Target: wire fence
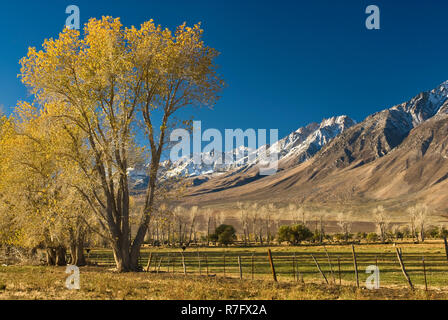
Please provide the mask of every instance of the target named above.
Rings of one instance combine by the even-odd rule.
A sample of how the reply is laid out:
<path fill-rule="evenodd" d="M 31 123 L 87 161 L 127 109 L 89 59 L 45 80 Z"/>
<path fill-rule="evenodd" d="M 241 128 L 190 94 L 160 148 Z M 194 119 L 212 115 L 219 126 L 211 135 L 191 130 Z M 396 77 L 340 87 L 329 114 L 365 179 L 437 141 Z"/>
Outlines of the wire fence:
<path fill-rule="evenodd" d="M 370 251 L 360 250 L 354 254 L 349 246 L 346 250 L 333 252 L 329 250 L 296 250 L 282 251 L 278 249 L 272 252 L 273 270 L 266 250 L 199 250 L 190 249 L 184 252 L 180 250 L 144 250 L 141 254 L 139 263 L 143 270 L 151 273 L 182 274 L 186 276 L 196 275 L 214 277 L 239 278 L 251 280 L 263 280 L 276 278 L 280 281 L 319 281 L 337 284 L 352 284 L 360 283 L 362 287 L 371 273 L 366 271 L 369 266 L 377 266 L 380 273 L 380 280 L 382 285 L 408 285 L 406 274 L 415 286 L 435 287 L 448 286 L 448 264 L 447 257 L 442 250 L 432 250 L 428 252 L 402 251 L 390 249 L 382 251 Z M 111 252 L 104 250 L 93 250 L 89 254 L 89 262 L 101 266 L 114 267 L 115 263 Z"/>

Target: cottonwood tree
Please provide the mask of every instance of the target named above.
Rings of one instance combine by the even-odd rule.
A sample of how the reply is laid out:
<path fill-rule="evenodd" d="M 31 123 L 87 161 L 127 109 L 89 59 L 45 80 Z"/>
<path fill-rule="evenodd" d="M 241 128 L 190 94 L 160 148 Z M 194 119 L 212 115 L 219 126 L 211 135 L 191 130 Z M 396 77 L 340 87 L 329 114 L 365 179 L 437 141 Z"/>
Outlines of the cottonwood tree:
<path fill-rule="evenodd" d="M 306 226 L 307 214 L 303 206 L 303 200 L 295 200 L 294 203 L 289 204 L 289 207 L 292 212 L 292 213 L 293 220 L 297 221 L 293 223 L 300 223 L 305 226 Z"/>
<path fill-rule="evenodd" d="M 297 206 L 296 204 L 291 203 L 289 204 L 288 205 L 288 210 L 290 214 L 292 222 L 295 225 L 299 223 L 300 216 L 298 211 Z"/>
<path fill-rule="evenodd" d="M 413 225 L 414 231 L 416 235 L 418 234 L 421 242 L 424 242 L 425 238 L 425 229 L 428 217 L 428 213 L 429 209 L 427 205 L 423 204 L 417 204 L 414 206 L 409 208 L 408 211 L 410 215 L 411 223 Z M 417 241 L 419 240 L 417 235 Z"/>
<path fill-rule="evenodd" d="M 197 223 L 198 211 L 198 207 L 196 206 L 192 206 L 189 211 L 189 225 L 190 223 L 189 232 L 189 239 L 188 243 L 191 243 L 193 239 L 193 235 L 195 232 L 196 225 Z"/>
<path fill-rule="evenodd" d="M 273 224 L 276 232 L 277 232 L 281 225 L 281 223 L 282 217 L 286 216 L 287 210 L 284 208 L 280 209 L 279 209 L 274 213 L 273 218 Z"/>
<path fill-rule="evenodd" d="M 175 221 L 175 229 L 177 230 L 178 236 L 178 240 L 180 244 L 184 244 L 188 243 L 187 239 L 189 234 L 189 226 L 191 226 L 191 212 L 187 209 L 181 206 L 177 206 L 174 210 L 173 213 L 173 217 Z"/>
<path fill-rule="evenodd" d="M 221 211 L 217 216 L 217 220 L 218 226 L 224 224 L 225 220 L 225 216 L 224 212 Z"/>
<path fill-rule="evenodd" d="M 260 206 L 256 203 L 253 203 L 250 208 L 250 220 L 252 227 L 252 232 L 254 236 L 254 242 L 259 242 L 262 246 L 263 242 L 263 230 L 265 225 L 265 221 L 263 220 L 264 212 L 264 206 Z"/>
<path fill-rule="evenodd" d="M 416 231 L 416 213 L 414 209 L 414 208 L 410 207 L 412 208 L 408 208 L 409 220 L 409 225 L 410 231 L 413 241 L 418 241 L 418 235 Z"/>
<path fill-rule="evenodd" d="M 239 217 L 240 221 L 243 231 L 243 240 L 245 245 L 247 245 L 250 240 L 249 235 L 249 216 L 248 209 L 247 205 L 242 203 L 243 202 L 237 202 L 237 206 L 239 213 Z"/>
<path fill-rule="evenodd" d="M 377 231 L 380 236 L 381 241 L 385 243 L 387 235 L 387 230 L 389 225 L 389 221 L 385 213 L 385 208 L 381 205 L 378 206 L 378 207 L 373 210 L 373 214 L 375 223 L 377 227 Z"/>
<path fill-rule="evenodd" d="M 210 240 L 210 232 L 211 222 L 213 215 L 213 211 L 210 209 L 206 209 L 204 213 L 204 217 L 207 225 L 206 237 L 207 245 L 208 247 Z"/>
<path fill-rule="evenodd" d="M 274 204 L 272 202 L 261 208 L 261 212 L 264 219 L 266 234 L 266 239 L 268 243 L 269 244 L 272 239 L 271 233 L 271 229 L 273 224 L 273 216 L 276 209 Z"/>
<path fill-rule="evenodd" d="M 158 206 L 157 210 L 153 213 L 153 217 L 150 222 L 149 230 L 153 243 L 162 244 L 166 244 L 164 243 L 170 244 L 171 237 L 172 235 L 171 231 L 173 227 L 173 212 L 170 206 L 165 203 L 163 203 Z"/>
<path fill-rule="evenodd" d="M 152 20 L 142 24 L 140 28 L 123 28 L 120 20 L 104 16 L 101 20 L 92 19 L 85 25 L 83 37 L 78 30 L 64 29 L 57 39 L 46 40 L 41 51 L 30 48 L 27 56 L 21 60 L 21 76 L 23 83 L 29 87 L 37 103 L 44 109 L 50 104 L 58 105 L 50 111 L 56 124 L 66 129 L 67 135 L 74 139 L 66 150 L 66 156 L 79 166 L 80 171 L 90 178 L 89 193 L 83 195 L 89 202 L 99 222 L 103 225 L 114 254 L 117 270 L 121 272 L 139 270 L 138 258 L 151 217 L 155 210 L 157 190 L 159 183 L 159 165 L 167 140 L 170 128 L 176 126 L 174 115 L 179 109 L 189 106 L 213 106 L 223 83 L 216 71 L 215 59 L 219 53 L 205 45 L 202 39 L 203 31 L 199 24 L 191 28 L 183 24 L 174 33 L 155 24 Z M 136 227 L 135 238 L 130 237 L 130 193 L 127 169 L 133 165 L 136 131 L 142 127 L 148 142 L 149 180 L 144 201 Z M 80 141 L 73 131 L 79 131 L 85 136 Z"/>
<path fill-rule="evenodd" d="M 314 216 L 316 220 L 316 228 L 315 233 L 318 237 L 318 241 L 321 243 L 323 243 L 324 238 L 325 234 L 324 219 L 325 213 L 320 211 L 318 211 L 314 213 Z"/>
<path fill-rule="evenodd" d="M 58 146 L 66 142 L 55 127 L 48 126 L 48 116 L 27 103 L 20 103 L 15 110 L 16 118 L 13 125 L 13 131 L 9 138 L 9 144 L 3 144 L 2 149 L 7 152 L 8 156 L 3 157 L 3 164 L 8 168 L 1 176 L 2 194 L 0 201 L 7 205 L 7 211 L 14 216 L 14 226 L 17 231 L 16 244 L 22 247 L 34 248 L 38 247 L 47 251 L 47 264 L 65 265 L 67 248 L 71 253 L 71 264 L 82 265 L 86 263 L 83 250 L 87 235 L 87 226 L 85 222 L 89 219 L 86 202 L 79 199 L 70 184 L 70 179 L 74 173 L 70 171 L 70 167 L 65 167 L 62 162 L 58 161 Z"/>
<path fill-rule="evenodd" d="M 341 231 L 344 236 L 346 243 L 349 239 L 349 235 L 351 231 L 352 224 L 351 217 L 351 213 L 345 213 L 345 214 L 341 212 L 340 214 L 339 212 L 337 219 L 338 219 L 337 223 L 338 225 L 341 229 Z"/>
<path fill-rule="evenodd" d="M 10 153 L 13 142 L 12 138 L 15 133 L 14 126 L 12 117 L 9 119 L 0 112 L 0 246 L 8 246 L 16 242 L 19 232 L 17 226 L 14 222 L 14 215 L 12 209 L 14 206 L 14 202 L 9 201 L 11 189 L 9 177 L 11 177 L 11 171 L 14 167 L 11 163 L 10 159 L 11 153 Z"/>

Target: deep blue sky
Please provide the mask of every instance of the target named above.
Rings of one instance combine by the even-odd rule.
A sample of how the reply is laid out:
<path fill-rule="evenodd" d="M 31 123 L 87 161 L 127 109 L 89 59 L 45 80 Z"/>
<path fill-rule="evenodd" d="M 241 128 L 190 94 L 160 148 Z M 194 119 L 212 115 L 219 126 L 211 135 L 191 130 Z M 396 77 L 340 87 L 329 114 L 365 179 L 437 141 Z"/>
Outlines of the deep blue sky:
<path fill-rule="evenodd" d="M 125 26 L 137 25 L 152 18 L 159 24 L 173 29 L 184 21 L 190 24 L 201 21 L 205 30 L 206 43 L 223 53 L 219 59 L 221 71 L 228 85 L 215 109 L 194 111 L 194 118 L 203 121 L 203 128 L 280 128 L 280 137 L 310 122 L 335 115 L 346 114 L 359 121 L 372 113 L 406 100 L 421 91 L 433 88 L 448 78 L 448 31 L 447 22 L 448 2 L 439 0 L 386 0 L 339 0 L 302 1 L 220 0 L 158 1 L 153 0 L 99 1 L 56 1 L 9 1 L 2 4 L 0 11 L 1 48 L 0 53 L 0 103 L 8 113 L 18 100 L 27 98 L 27 92 L 17 78 L 19 71 L 18 60 L 27 53 L 27 46 L 40 46 L 44 38 L 55 37 L 62 28 L 66 20 L 65 7 L 74 3 L 81 9 L 81 23 L 85 23 L 89 17 L 108 15 L 121 18 Z M 381 10 L 381 31 L 370 31 L 365 28 L 365 8 L 370 4 L 377 4 Z"/>

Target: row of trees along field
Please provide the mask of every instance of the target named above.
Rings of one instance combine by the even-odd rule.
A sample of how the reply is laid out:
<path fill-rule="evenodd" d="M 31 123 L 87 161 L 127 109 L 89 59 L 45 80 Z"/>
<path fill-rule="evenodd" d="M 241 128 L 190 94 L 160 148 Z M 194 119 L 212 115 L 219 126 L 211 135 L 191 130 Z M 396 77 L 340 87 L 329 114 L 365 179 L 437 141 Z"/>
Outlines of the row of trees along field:
<path fill-rule="evenodd" d="M 295 245 L 305 242 L 317 243 L 330 242 L 346 243 L 351 241 L 382 242 L 410 239 L 415 242 L 424 242 L 426 238 L 442 238 L 448 235 L 448 231 L 442 226 L 428 225 L 429 216 L 428 209 L 425 205 L 414 205 L 407 210 L 408 223 L 392 223 L 390 216 L 381 205 L 373 209 L 371 223 L 375 225 L 376 231 L 368 233 L 364 232 L 352 232 L 353 223 L 355 216 L 351 212 L 335 214 L 318 210 L 311 210 L 295 204 L 279 207 L 273 204 L 262 205 L 255 203 L 248 203 L 236 202 L 237 215 L 229 219 L 220 211 L 207 208 L 202 210 L 195 206 L 189 208 L 180 206 L 172 207 L 162 204 L 151 221 L 145 241 L 152 245 L 179 245 L 184 244 L 209 245 L 237 243 L 241 245 L 269 245 L 279 243 L 287 243 Z M 219 240 L 220 229 L 231 226 L 235 232 L 230 236 L 224 236 Z M 328 232 L 329 224 L 333 226 L 333 232 Z M 338 232 L 334 231 L 336 225 Z M 228 225 L 232 223 L 236 226 Z"/>
<path fill-rule="evenodd" d="M 189 127 L 190 122 L 175 117 L 179 109 L 190 106 L 213 106 L 223 85 L 215 63 L 217 51 L 205 45 L 202 39 L 203 31 L 199 24 L 189 27 L 183 24 L 174 32 L 156 25 L 150 20 L 139 27 L 124 28 L 119 19 L 104 17 L 100 20 L 90 19 L 83 31 L 64 29 L 57 39 L 45 40 L 41 50 L 29 48 L 27 56 L 21 60 L 21 80 L 28 87 L 33 102 L 19 102 L 11 118 L 2 117 L 0 136 L 0 235 L 2 243 L 24 248 L 40 248 L 46 251 L 48 264 L 65 264 L 66 250 L 70 251 L 71 263 L 80 265 L 84 263 L 83 247 L 86 242 L 101 239 L 112 248 L 118 272 L 138 270 L 138 258 L 151 218 L 166 199 L 175 195 L 175 185 L 168 186 L 160 183 L 158 174 L 160 162 L 171 128 Z M 136 207 L 130 194 L 128 169 L 139 164 L 149 163 L 149 182 L 141 205 Z M 131 224 L 136 227 L 131 233 Z"/>

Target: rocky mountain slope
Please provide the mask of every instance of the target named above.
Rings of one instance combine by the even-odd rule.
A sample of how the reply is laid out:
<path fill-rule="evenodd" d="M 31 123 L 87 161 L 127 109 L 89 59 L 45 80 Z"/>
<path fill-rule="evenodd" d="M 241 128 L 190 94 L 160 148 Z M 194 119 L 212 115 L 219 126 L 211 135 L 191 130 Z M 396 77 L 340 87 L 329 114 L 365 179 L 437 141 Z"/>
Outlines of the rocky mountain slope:
<path fill-rule="evenodd" d="M 409 101 L 369 116 L 361 123 L 351 126 L 332 139 L 308 161 L 301 161 L 300 153 L 291 155 L 291 160 L 284 156 L 280 163 L 281 171 L 273 176 L 258 179 L 255 168 L 243 172 L 231 173 L 214 178 L 190 190 L 188 202 L 208 202 L 242 200 L 260 200 L 269 198 L 271 202 L 295 199 L 306 202 L 323 203 L 350 201 L 359 202 L 395 200 L 412 202 L 423 201 L 442 209 L 448 209 L 448 195 L 446 191 L 448 174 L 447 144 L 448 128 L 448 81 L 433 90 L 421 93 Z"/>
<path fill-rule="evenodd" d="M 161 172 L 162 178 L 185 177 L 193 179 L 196 185 L 215 177 L 229 174 L 234 175 L 238 173 L 243 173 L 256 166 L 259 161 L 259 156 L 261 153 L 261 149 L 254 150 L 244 146 L 241 146 L 231 151 L 225 152 L 221 152 L 221 159 L 232 159 L 223 164 L 216 161 L 214 151 L 201 154 L 202 162 L 198 164 L 194 163 L 193 158 L 185 156 L 175 162 L 165 161 L 161 164 Z M 290 167 L 306 161 L 311 158 L 325 145 L 342 132 L 355 125 L 355 122 L 347 116 L 339 116 L 328 119 L 324 119 L 321 123 L 312 123 L 293 132 L 271 146 L 265 146 L 269 152 L 272 152 L 273 148 L 277 148 L 280 160 L 284 160 L 283 164 L 288 163 Z M 134 188 L 139 189 L 145 188 L 148 180 L 146 172 L 148 168 L 145 167 L 141 168 L 129 168 L 131 182 Z"/>

